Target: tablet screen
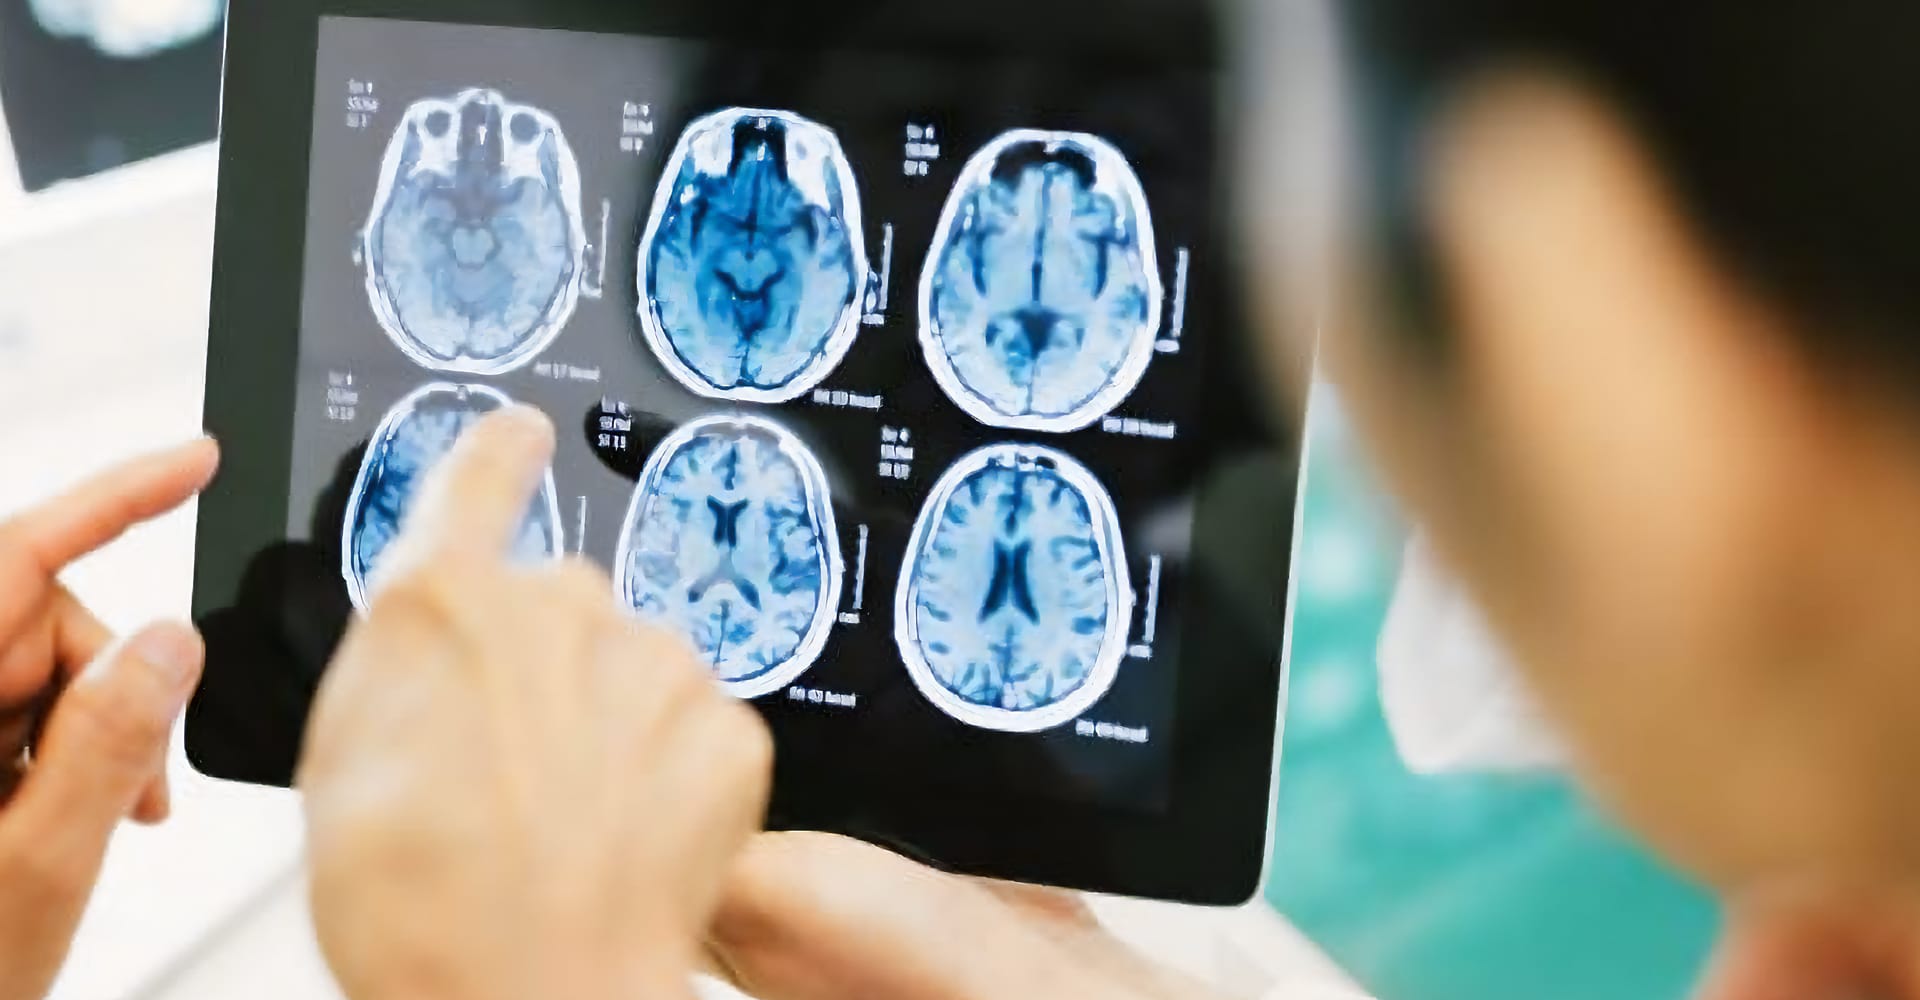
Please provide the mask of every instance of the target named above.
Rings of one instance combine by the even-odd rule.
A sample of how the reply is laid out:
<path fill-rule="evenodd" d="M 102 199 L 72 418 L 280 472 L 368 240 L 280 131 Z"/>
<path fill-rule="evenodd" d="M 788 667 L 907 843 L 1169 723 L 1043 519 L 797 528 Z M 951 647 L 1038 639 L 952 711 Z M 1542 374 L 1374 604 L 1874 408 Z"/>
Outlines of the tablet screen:
<path fill-rule="evenodd" d="M 775 729 L 783 768 L 840 785 L 1002 801 L 1036 797 L 1154 814 L 1167 804 L 1198 439 L 1207 439 L 1205 360 L 1219 283 L 1200 281 L 1215 172 L 1214 79 L 1204 71 L 861 49 L 802 51 L 701 39 L 326 17 L 319 24 L 287 533 L 338 560 L 337 590 L 358 608 L 421 474 L 474 417 L 514 400 L 542 408 L 562 430 L 550 476 L 532 500 L 513 555 L 530 564 L 580 554 L 606 568 L 621 605 L 684 636 L 726 689 L 758 704 Z"/>

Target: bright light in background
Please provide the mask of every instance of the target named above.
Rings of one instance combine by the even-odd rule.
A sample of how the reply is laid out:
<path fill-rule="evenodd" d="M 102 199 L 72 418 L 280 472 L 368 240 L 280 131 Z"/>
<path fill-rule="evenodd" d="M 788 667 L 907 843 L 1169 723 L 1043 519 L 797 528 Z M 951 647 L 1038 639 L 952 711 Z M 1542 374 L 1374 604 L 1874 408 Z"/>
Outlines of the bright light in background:
<path fill-rule="evenodd" d="M 1338 733 L 1371 707 L 1372 690 L 1365 682 L 1367 667 L 1334 659 L 1317 662 L 1295 673 L 1290 693 L 1288 727 L 1301 727 L 1301 736 L 1317 736 Z"/>
<path fill-rule="evenodd" d="M 203 38 L 221 22 L 225 0 L 27 0 L 35 18 L 51 35 L 84 40 L 106 55 L 118 58 L 142 58 Z"/>
<path fill-rule="evenodd" d="M 1366 530 L 1368 526 L 1360 518 L 1346 518 L 1302 540 L 1301 581 L 1303 592 L 1315 600 L 1335 604 L 1345 603 L 1365 595 L 1371 584 L 1379 554 L 1375 538 Z"/>

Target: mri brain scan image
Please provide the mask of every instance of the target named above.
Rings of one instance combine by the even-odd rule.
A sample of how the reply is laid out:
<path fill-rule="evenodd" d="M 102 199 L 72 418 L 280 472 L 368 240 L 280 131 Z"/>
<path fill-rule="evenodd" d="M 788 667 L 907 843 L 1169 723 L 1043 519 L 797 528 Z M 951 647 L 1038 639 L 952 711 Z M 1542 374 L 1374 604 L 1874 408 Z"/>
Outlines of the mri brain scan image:
<path fill-rule="evenodd" d="M 825 474 L 818 461 L 792 433 L 766 419 L 717 415 L 681 427 L 655 450 L 645 465 L 625 522 L 615 564 L 617 596 L 641 616 L 686 635 L 717 678 L 736 697 L 755 698 L 784 688 L 810 667 L 823 650 L 839 602 L 844 568 Z"/>
<path fill-rule="evenodd" d="M 858 332 L 869 273 L 856 179 L 835 135 L 825 127 L 788 112 L 735 108 L 696 120 L 682 135 L 664 173 L 640 247 L 638 279 L 642 328 L 650 349 L 682 385 L 704 397 L 758 403 L 786 402 L 812 390 L 843 360 Z"/>
<path fill-rule="evenodd" d="M 964 723 L 1007 732 L 1036 732 L 1064 724 L 1088 710 L 1112 686 L 1123 655 L 1134 601 L 1115 510 L 1108 494 L 1085 467 L 1058 451 L 1037 446 L 999 445 L 963 457 L 939 481 L 916 522 L 896 599 L 896 640 L 913 681 L 936 706 Z"/>
<path fill-rule="evenodd" d="M 472 88 L 450 99 L 424 99 L 408 107 L 388 146 L 361 250 L 370 302 L 382 328 L 414 362 L 430 370 L 495 376 L 519 368 L 548 347 L 570 318 L 579 298 L 586 246 L 578 167 L 558 123 L 547 113 L 489 90 Z"/>
<path fill-rule="evenodd" d="M 1135 390 L 1151 359 L 1162 315 L 1163 293 L 1151 220 L 1142 185 L 1131 166 L 1111 144 L 1089 134 L 1021 130 L 1002 135 L 969 160 L 947 202 L 922 276 L 920 292 L 921 346 L 941 388 L 972 417 L 988 426 L 1052 433 L 1075 431 L 1095 422 Z"/>
<path fill-rule="evenodd" d="M 412 392 L 388 412 L 371 439 L 349 499 L 342 536 L 342 573 L 355 608 L 366 609 L 370 582 L 387 547 L 396 536 L 422 477 L 450 448 L 463 431 L 485 414 L 512 404 L 506 395 L 485 386 L 436 383 Z M 560 557 L 564 543 L 554 482 L 550 471 L 532 503 L 511 548 L 512 557 L 527 564 Z"/>

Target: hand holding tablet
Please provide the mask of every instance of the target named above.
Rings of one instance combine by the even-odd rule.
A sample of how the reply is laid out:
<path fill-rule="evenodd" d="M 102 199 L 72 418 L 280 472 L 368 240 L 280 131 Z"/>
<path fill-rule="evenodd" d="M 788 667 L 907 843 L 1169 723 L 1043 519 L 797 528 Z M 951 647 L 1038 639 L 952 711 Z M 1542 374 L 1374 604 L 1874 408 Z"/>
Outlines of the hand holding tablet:
<path fill-rule="evenodd" d="M 189 755 L 211 774 L 277 784 L 289 780 L 303 720 L 341 634 L 370 608 L 396 533 L 460 431 L 515 402 L 544 410 L 562 432 L 513 529 L 509 554 L 525 568 L 577 556 L 604 567 L 621 613 L 679 636 L 720 688 L 758 709 L 779 746 L 772 823 L 855 835 L 966 873 L 1197 901 L 1240 901 L 1255 891 L 1265 855 L 1287 551 L 1259 552 L 1257 579 L 1233 576 L 1253 545 L 1243 510 L 1290 525 L 1293 495 L 1234 496 L 1239 467 L 1294 464 L 1292 429 L 1276 434 L 1249 378 L 1226 236 L 1218 66 L 1209 15 L 1181 3 L 1089 33 L 1071 2 L 949 12 L 933 2 L 768 4 L 477 0 L 301 0 L 234 8 L 209 368 L 207 423 L 229 446 L 229 472 L 202 506 L 196 610 L 210 625 L 209 679 L 190 719 Z"/>

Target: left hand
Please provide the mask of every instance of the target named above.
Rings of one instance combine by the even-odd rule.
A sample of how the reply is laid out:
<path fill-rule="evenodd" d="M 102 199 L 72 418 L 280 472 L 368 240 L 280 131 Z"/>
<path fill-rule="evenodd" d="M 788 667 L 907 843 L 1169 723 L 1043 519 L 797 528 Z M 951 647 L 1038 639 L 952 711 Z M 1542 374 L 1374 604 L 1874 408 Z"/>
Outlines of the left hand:
<path fill-rule="evenodd" d="M 218 447 L 205 438 L 165 451 L 136 458 L 97 475 L 72 490 L 0 524 L 0 805 L 12 796 L 19 773 L 11 766 L 31 743 L 61 686 L 108 647 L 113 635 L 57 578 L 73 562 L 111 543 L 134 526 L 175 509 L 207 486 L 218 464 Z M 150 823 L 162 820 L 170 807 L 164 769 L 158 769 L 133 809 L 133 818 Z"/>
<path fill-rule="evenodd" d="M 56 579 L 65 566 L 114 539 L 132 526 L 173 508 L 205 487 L 218 460 L 215 445 L 204 440 L 122 465 L 55 500 L 0 524 L 0 1000 L 30 1000 L 44 995 L 64 959 L 113 831 L 126 816 L 157 822 L 169 810 L 164 770 L 169 736 L 199 676 L 204 654 L 198 636 L 185 624 L 151 626 L 121 645 Z"/>
<path fill-rule="evenodd" d="M 0 523 L 0 803 L 11 797 L 17 776 L 11 765 L 32 742 L 60 688 L 107 647 L 113 636 L 59 581 L 64 569 L 140 524 L 176 508 L 204 489 L 219 464 L 219 446 L 204 438 L 112 467 L 54 499 Z M 167 816 L 166 770 L 158 770 L 134 806 L 133 818 L 153 824 Z"/>

